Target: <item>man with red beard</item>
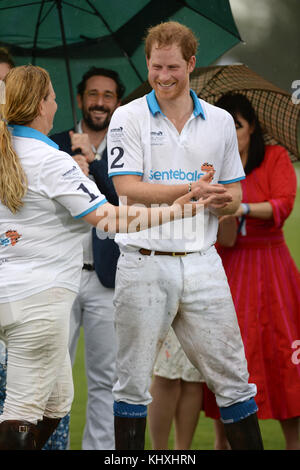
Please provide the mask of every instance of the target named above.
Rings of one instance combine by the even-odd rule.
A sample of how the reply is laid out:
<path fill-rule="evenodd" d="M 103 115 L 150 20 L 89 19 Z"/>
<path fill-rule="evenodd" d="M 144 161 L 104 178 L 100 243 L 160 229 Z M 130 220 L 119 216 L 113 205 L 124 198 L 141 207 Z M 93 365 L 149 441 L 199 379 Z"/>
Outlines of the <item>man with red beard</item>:
<path fill-rule="evenodd" d="M 210 194 L 212 201 L 198 219 L 199 225 L 195 227 L 170 223 L 155 231 L 142 232 L 132 235 L 124 234 L 115 236 L 121 252 L 119 260 L 114 302 L 116 308 L 117 356 L 117 381 L 113 388 L 116 444 L 116 450 L 144 450 L 147 407 L 151 402 L 150 381 L 157 354 L 171 326 L 188 358 L 201 374 L 216 397 L 228 440 L 233 450 L 262 450 L 263 446 L 256 413 L 257 407 L 255 402 L 256 386 L 248 382 L 248 374 L 243 345 L 226 276 L 214 246 L 217 232 L 219 216 L 234 213 L 241 199 L 240 181 L 245 177 L 239 156 L 234 122 L 229 114 L 199 98 L 190 87 L 190 76 L 196 65 L 197 40 L 192 30 L 177 22 L 169 21 L 149 28 L 144 42 L 149 83 L 153 89 L 150 93 L 118 108 L 112 117 L 108 132 L 108 149 L 109 171 L 121 200 L 125 195 L 131 204 L 143 204 L 150 208 L 152 204 L 172 204 L 175 197 L 198 186 L 201 195 Z M 201 168 L 213 168 L 211 173 L 204 175 Z"/>
<path fill-rule="evenodd" d="M 114 437 L 112 388 L 115 376 L 115 342 L 113 298 L 115 281 L 116 265 L 119 255 L 119 248 L 111 238 L 98 238 L 94 228 L 92 233 L 88 233 L 84 245 L 84 257 L 80 291 L 74 302 L 71 314 L 70 329 L 70 355 L 73 364 L 75 359 L 76 348 L 81 325 L 84 329 L 85 341 L 85 361 L 88 386 L 88 399 L 85 430 L 83 435 L 82 450 L 109 450 L 115 448 Z M 50 137 L 59 145 L 60 149 L 72 155 L 85 174 L 92 178 L 110 203 L 118 206 L 118 199 L 111 181 L 108 177 L 107 162 L 106 135 L 112 114 L 120 104 L 125 89 L 116 72 L 111 70 L 93 67 L 85 73 L 77 88 L 77 103 L 82 112 L 82 117 L 76 129 L 56 134 Z"/>

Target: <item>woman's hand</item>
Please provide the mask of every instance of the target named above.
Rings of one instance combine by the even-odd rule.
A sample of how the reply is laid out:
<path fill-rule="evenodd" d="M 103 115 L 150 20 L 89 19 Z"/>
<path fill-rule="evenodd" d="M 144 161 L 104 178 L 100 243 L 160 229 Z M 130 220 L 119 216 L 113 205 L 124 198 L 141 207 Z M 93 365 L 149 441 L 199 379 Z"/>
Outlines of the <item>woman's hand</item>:
<path fill-rule="evenodd" d="M 202 192 L 201 188 L 197 186 L 191 191 L 180 197 L 176 199 L 171 207 L 175 211 L 176 217 L 174 218 L 180 218 L 191 217 L 202 211 L 205 207 L 212 203 L 212 199 L 216 196 L 211 194 L 211 195 L 204 197 L 200 197 Z"/>

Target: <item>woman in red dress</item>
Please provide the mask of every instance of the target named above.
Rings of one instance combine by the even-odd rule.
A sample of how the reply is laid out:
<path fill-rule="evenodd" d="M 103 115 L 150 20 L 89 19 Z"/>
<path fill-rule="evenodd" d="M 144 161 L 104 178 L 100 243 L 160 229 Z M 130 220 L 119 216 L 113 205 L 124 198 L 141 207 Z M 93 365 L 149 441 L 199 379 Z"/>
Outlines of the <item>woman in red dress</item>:
<path fill-rule="evenodd" d="M 217 105 L 229 111 L 235 120 L 240 154 L 247 178 L 242 181 L 243 200 L 235 216 L 226 216 L 220 222 L 217 248 L 222 259 L 233 297 L 244 344 L 251 382 L 257 384 L 258 419 L 275 419 L 280 421 L 286 444 L 286 449 L 300 449 L 299 430 L 300 402 L 300 274 L 290 254 L 284 239 L 282 227 L 293 208 L 297 187 L 296 175 L 287 152 L 282 146 L 264 146 L 261 129 L 251 104 L 245 96 L 238 94 L 222 96 Z M 215 418 L 216 440 L 216 448 L 226 448 L 227 444 L 213 394 L 206 388 L 205 393 L 204 407 L 206 415 Z"/>

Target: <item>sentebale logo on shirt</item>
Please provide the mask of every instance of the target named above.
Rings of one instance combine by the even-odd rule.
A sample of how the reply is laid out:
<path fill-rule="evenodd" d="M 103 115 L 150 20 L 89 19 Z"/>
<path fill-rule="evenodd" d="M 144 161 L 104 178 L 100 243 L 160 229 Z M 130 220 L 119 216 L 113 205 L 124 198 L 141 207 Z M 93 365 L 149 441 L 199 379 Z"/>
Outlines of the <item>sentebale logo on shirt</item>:
<path fill-rule="evenodd" d="M 202 176 L 205 174 L 201 171 L 197 170 L 193 171 L 189 171 L 187 172 L 181 169 L 175 169 L 177 170 L 172 169 L 166 170 L 159 170 L 151 169 L 150 171 L 149 180 L 162 181 L 170 181 L 174 180 L 189 181 L 191 182 L 196 181 Z"/>
<path fill-rule="evenodd" d="M 151 169 L 150 172 L 149 180 L 164 181 L 175 180 L 179 180 L 183 181 L 186 180 L 191 182 L 196 181 L 207 172 L 211 172 L 215 173 L 215 170 L 213 164 L 206 162 L 201 165 L 201 171 L 197 170 L 193 171 L 189 171 L 187 172 L 181 169 L 172 170 L 174 169 L 166 170 L 155 170 Z"/>

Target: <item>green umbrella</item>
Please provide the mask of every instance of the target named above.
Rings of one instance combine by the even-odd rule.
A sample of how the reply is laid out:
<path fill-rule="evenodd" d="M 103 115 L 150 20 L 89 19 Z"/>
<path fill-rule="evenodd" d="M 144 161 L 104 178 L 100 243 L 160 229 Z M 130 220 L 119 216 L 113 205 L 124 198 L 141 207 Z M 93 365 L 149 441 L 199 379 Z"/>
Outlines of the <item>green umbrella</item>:
<path fill-rule="evenodd" d="M 201 66 L 209 65 L 225 52 L 241 41 L 240 36 L 234 21 L 228 0 L 112 0 L 108 1 L 98 0 L 0 0 L 0 44 L 8 46 L 17 64 L 34 63 L 47 69 L 50 73 L 60 106 L 55 123 L 57 130 L 71 126 L 76 120 L 76 112 L 73 83 L 77 84 L 86 70 L 93 65 L 115 69 L 125 84 L 128 94 L 147 78 L 147 72 L 144 54 L 143 41 L 147 28 L 163 21 L 178 21 L 190 27 L 195 33 L 199 41 L 199 51 L 196 63 Z"/>

